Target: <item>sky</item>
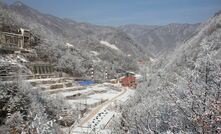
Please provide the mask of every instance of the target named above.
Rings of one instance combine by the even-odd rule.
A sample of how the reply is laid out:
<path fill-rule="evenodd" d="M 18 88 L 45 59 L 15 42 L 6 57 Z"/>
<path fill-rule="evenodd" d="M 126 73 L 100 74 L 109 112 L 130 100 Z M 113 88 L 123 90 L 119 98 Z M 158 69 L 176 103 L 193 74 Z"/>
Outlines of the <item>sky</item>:
<path fill-rule="evenodd" d="M 78 22 L 86 22 L 98 25 L 103 25 L 116 26 L 128 24 L 154 25 L 165 25 L 171 23 L 197 23 L 202 22 L 206 20 L 215 13 L 221 9 L 221 0 L 20 0 L 25 4 L 44 13 L 52 15 L 63 18 L 68 18 L 74 20 Z M 7 0 L 7 2 L 11 3 L 16 0 Z"/>

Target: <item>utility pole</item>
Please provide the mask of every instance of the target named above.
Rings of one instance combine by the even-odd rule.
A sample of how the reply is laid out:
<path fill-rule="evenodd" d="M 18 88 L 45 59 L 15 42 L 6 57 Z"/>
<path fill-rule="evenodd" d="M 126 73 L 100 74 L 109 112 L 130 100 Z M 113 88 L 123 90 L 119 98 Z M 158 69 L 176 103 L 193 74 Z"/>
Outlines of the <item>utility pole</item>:
<path fill-rule="evenodd" d="M 91 79 L 94 80 L 94 70 L 93 65 L 90 72 L 91 76 Z"/>
<path fill-rule="evenodd" d="M 109 79 L 108 78 L 108 74 L 107 67 L 105 67 L 104 74 L 105 80 Z"/>

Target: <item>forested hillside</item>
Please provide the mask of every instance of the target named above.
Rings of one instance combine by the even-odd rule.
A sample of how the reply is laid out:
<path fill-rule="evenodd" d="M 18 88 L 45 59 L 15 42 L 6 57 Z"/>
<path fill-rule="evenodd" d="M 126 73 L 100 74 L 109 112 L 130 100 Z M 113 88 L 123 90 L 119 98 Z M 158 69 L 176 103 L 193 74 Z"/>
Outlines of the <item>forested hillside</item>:
<path fill-rule="evenodd" d="M 121 29 L 125 32 L 129 34 L 131 38 L 132 38 L 140 45 L 144 48 L 145 51 L 151 54 L 157 58 L 166 54 L 172 51 L 177 47 L 179 47 L 182 42 L 184 42 L 190 38 L 197 32 L 197 28 L 200 24 L 181 24 L 174 23 L 163 26 L 134 25 L 125 25 L 118 27 Z"/>
<path fill-rule="evenodd" d="M 78 23 L 74 21 L 67 19 L 63 19 L 49 15 L 41 13 L 31 8 L 20 2 L 16 2 L 11 5 L 7 5 L 2 2 L 0 6 L 1 18 L 2 21 L 1 24 L 14 25 L 28 29 L 36 35 L 40 36 L 41 42 L 35 49 L 40 59 L 45 61 L 49 61 L 54 64 L 55 64 L 61 69 L 69 73 L 73 73 L 75 75 L 83 75 L 87 72 L 90 67 L 95 66 L 98 76 L 99 76 L 104 68 L 108 66 L 114 66 L 109 70 L 115 71 L 118 69 L 124 69 L 122 70 L 130 69 L 134 71 L 138 70 L 138 67 L 136 65 L 136 60 L 144 57 L 144 53 L 141 47 L 134 43 L 134 42 L 127 34 L 120 30 L 112 27 L 108 27 L 92 25 L 87 23 Z"/>
<path fill-rule="evenodd" d="M 221 59 L 220 55 L 221 49 L 221 15 L 220 12 L 211 17 L 207 22 L 200 25 L 198 33 L 179 47 L 175 52 L 171 54 L 166 58 L 162 59 L 167 61 L 164 61 L 156 64 L 150 72 L 146 72 L 149 74 L 149 80 L 140 85 L 135 96 L 131 99 L 130 103 L 126 104 L 123 109 L 123 113 L 121 119 L 116 127 L 116 129 L 119 124 L 120 128 L 115 132 L 126 133 L 164 133 L 168 132 L 175 133 L 220 133 L 220 127 L 221 123 L 220 119 L 221 105 L 220 95 L 221 85 Z M 160 68 L 155 70 L 156 66 Z"/>

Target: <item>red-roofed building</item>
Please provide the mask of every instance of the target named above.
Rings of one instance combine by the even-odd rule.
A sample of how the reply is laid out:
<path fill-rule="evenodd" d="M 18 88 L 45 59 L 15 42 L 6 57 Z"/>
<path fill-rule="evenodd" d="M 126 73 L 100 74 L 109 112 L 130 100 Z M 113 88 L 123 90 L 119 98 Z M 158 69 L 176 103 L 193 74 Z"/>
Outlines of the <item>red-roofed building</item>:
<path fill-rule="evenodd" d="M 137 87 L 136 78 L 134 75 L 135 74 L 127 73 L 126 72 L 126 76 L 122 78 L 120 82 L 122 85 L 122 86 L 126 87 L 130 87 L 135 88 Z"/>

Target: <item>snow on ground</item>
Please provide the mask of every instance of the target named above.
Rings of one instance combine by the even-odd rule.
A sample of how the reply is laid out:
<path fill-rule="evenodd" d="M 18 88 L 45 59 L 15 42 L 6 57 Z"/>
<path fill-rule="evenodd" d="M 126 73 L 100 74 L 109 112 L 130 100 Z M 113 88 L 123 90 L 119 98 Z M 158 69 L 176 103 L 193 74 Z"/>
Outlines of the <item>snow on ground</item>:
<path fill-rule="evenodd" d="M 109 91 L 108 92 L 99 94 L 98 92 L 98 94 L 94 94 L 87 97 L 89 97 L 95 99 L 110 99 L 117 95 L 118 93 L 119 95 L 119 92 L 111 90 Z"/>
<path fill-rule="evenodd" d="M 156 60 L 150 57 L 151 58 L 149 58 L 151 62 L 155 62 Z"/>
<path fill-rule="evenodd" d="M 69 47 L 74 47 L 72 44 L 68 43 L 66 43 L 66 45 L 69 49 Z"/>
<path fill-rule="evenodd" d="M 80 99 L 72 100 L 68 100 L 70 104 L 71 103 L 79 103 L 88 105 L 92 105 L 100 102 L 103 100 L 107 100 L 107 99 L 109 100 L 118 94 L 120 93 L 118 92 L 119 93 L 115 92 L 116 93 L 106 92 L 108 93 L 104 93 L 100 94 L 98 93 L 83 97 Z"/>
<path fill-rule="evenodd" d="M 91 51 L 91 52 L 94 56 L 98 56 L 99 54 L 99 53 L 95 51 Z"/>
<path fill-rule="evenodd" d="M 18 55 L 17 58 L 18 59 L 23 62 L 27 62 L 26 63 L 28 62 L 25 58 Z"/>
<path fill-rule="evenodd" d="M 73 134 L 84 133 L 92 133 L 101 134 L 110 133 L 112 132 L 108 129 L 106 129 L 106 126 L 117 113 L 111 110 L 111 106 L 113 102 L 117 102 L 114 104 L 119 105 L 125 102 L 133 95 L 134 95 L 135 90 L 131 89 L 128 88 L 124 94 L 117 98 L 104 105 L 100 110 L 96 112 L 96 114 L 85 123 L 84 122 L 83 126 L 77 127 L 72 130 Z M 112 90 L 112 84 L 105 84 L 107 83 L 103 84 L 96 85 L 96 88 L 102 88 L 107 90 L 107 92 L 103 93 L 98 93 L 86 96 L 90 98 L 88 101 L 92 99 L 94 102 L 94 100 L 98 100 L 101 98 L 105 98 L 110 100 L 117 96 L 120 93 L 122 93 L 122 90 L 121 92 L 114 90 Z M 81 101 L 87 101 L 83 99 L 82 99 Z M 123 88 L 121 87 L 119 86 L 119 88 Z M 95 87 L 91 87 L 89 88 L 93 88 Z"/>
<path fill-rule="evenodd" d="M 142 79 L 144 77 L 140 74 L 135 74 L 135 77 L 138 79 Z"/>
<path fill-rule="evenodd" d="M 118 51 L 120 51 L 120 49 L 118 47 L 117 48 L 115 44 L 112 44 L 106 41 L 101 40 L 100 43 L 101 44 L 102 44 L 112 49 L 114 49 Z"/>
<path fill-rule="evenodd" d="M 118 98 L 117 99 L 116 101 L 121 104 L 122 103 L 126 102 L 130 97 L 134 95 L 135 91 L 136 90 L 131 89 L 127 89 L 127 92 L 122 96 Z"/>
<path fill-rule="evenodd" d="M 78 127 L 76 128 L 75 128 L 72 134 L 111 134 L 111 131 L 109 130 L 104 130 L 96 129 L 96 131 L 91 129 L 91 128 Z"/>
<path fill-rule="evenodd" d="M 14 58 L 14 57 L 9 55 L 9 56 L 2 57 L 0 58 L 0 62 L 4 63 L 17 64 L 18 64 L 18 60 L 17 62 L 16 58 Z"/>
<path fill-rule="evenodd" d="M 19 67 L 24 67 L 24 65 L 23 65 L 18 61 L 27 62 L 27 61 L 24 57 L 20 56 L 12 55 L 14 54 L 10 54 L 6 56 L 0 56 L 0 66 L 3 65 L 9 64 L 13 65 L 17 65 Z"/>
<path fill-rule="evenodd" d="M 98 58 L 91 60 L 95 63 L 97 63 L 101 62 L 101 59 L 97 57 Z"/>
<path fill-rule="evenodd" d="M 93 91 L 99 91 L 97 92 L 102 91 L 104 91 L 104 89 L 98 88 L 100 89 L 96 89 L 92 90 L 94 89 L 90 90 L 91 89 L 88 90 L 87 88 L 83 90 L 72 91 L 68 92 L 61 92 L 50 95 L 53 96 L 57 96 L 58 95 L 62 97 L 71 96 L 76 94 L 80 94 L 79 93 L 83 95 L 86 95 L 90 93 L 93 93 Z"/>
<path fill-rule="evenodd" d="M 56 97 L 60 97 L 64 99 L 69 104 L 74 108 L 76 108 L 79 104 L 91 106 L 95 105 L 99 103 L 103 100 L 109 100 L 118 94 L 119 94 L 119 92 L 111 89 L 109 84 L 100 84 L 96 85 L 90 86 L 82 90 L 73 91 L 65 92 L 60 92 L 52 94 L 49 96 L 56 98 Z M 76 94 L 81 94 L 80 98 L 77 97 L 76 99 L 66 99 L 65 97 L 74 95 Z M 107 92 L 102 92 L 105 91 Z"/>
<path fill-rule="evenodd" d="M 101 102 L 101 99 L 87 98 L 83 99 L 79 99 L 73 100 L 68 100 L 69 104 L 70 103 L 80 104 L 91 105 Z"/>
<path fill-rule="evenodd" d="M 50 81 L 55 80 L 56 81 L 62 79 L 60 78 L 47 78 L 43 79 L 33 79 L 27 80 L 25 81 L 32 82 L 37 82 L 46 81 Z"/>

